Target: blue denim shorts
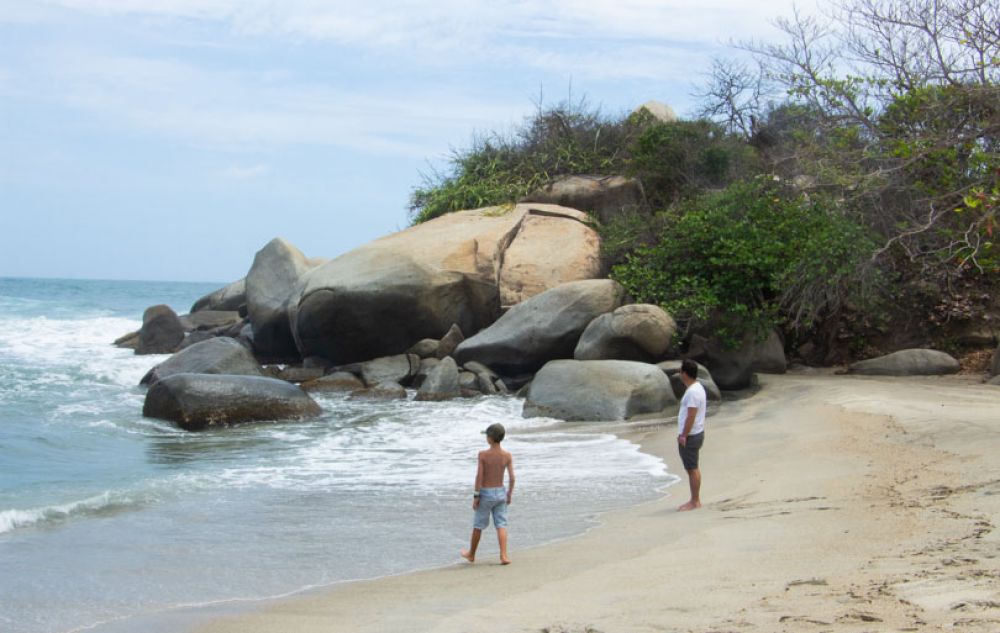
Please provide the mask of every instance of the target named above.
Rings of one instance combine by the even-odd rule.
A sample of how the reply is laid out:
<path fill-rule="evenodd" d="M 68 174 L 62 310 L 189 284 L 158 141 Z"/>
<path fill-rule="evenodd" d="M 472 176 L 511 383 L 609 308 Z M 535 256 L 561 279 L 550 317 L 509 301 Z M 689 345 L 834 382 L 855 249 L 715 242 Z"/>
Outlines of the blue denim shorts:
<path fill-rule="evenodd" d="M 475 512 L 473 527 L 481 530 L 488 527 L 491 515 L 495 528 L 507 528 L 507 512 L 506 491 L 504 487 L 496 487 L 494 488 L 484 488 L 480 489 L 479 505 Z"/>

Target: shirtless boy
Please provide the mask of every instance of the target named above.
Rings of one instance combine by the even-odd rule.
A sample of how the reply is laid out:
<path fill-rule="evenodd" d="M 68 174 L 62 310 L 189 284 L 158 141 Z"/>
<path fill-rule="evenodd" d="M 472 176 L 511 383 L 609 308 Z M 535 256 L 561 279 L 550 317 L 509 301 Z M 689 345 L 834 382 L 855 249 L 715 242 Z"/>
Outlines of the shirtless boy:
<path fill-rule="evenodd" d="M 461 555 L 470 562 L 474 562 L 476 553 L 483 529 L 487 527 L 492 516 L 499 543 L 501 564 L 506 565 L 511 563 L 507 555 L 507 507 L 511 500 L 515 479 L 511 454 L 501 448 L 501 443 L 505 436 L 505 429 L 500 423 L 494 423 L 487 428 L 486 433 L 489 449 L 479 452 L 477 473 L 475 481 L 473 508 L 475 512 L 474 521 L 469 550 L 462 550 Z M 508 487 L 504 489 L 503 482 L 505 469 L 508 475 Z"/>

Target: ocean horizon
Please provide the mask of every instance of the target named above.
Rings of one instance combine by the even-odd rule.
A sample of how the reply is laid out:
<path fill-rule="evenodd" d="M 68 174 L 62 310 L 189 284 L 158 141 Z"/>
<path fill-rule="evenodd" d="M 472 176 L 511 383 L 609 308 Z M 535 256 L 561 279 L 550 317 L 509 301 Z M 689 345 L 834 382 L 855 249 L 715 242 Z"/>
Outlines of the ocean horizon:
<path fill-rule="evenodd" d="M 505 447 L 513 453 L 519 479 L 510 513 L 511 552 L 581 533 L 594 524 L 596 515 L 653 498 L 676 479 L 661 460 L 641 452 L 638 446 L 600 429 L 544 418 L 522 419 L 521 401 L 511 396 L 489 396 L 445 402 L 354 402 L 339 394 L 316 396 L 324 412 L 314 420 L 253 424 L 192 434 L 141 415 L 145 390 L 137 385 L 144 372 L 167 356 L 139 356 L 111 345 L 114 339 L 139 327 L 144 308 L 164 302 L 180 314 L 221 283 L 66 279 L 0 278 L 0 567 L 0 629 L 16 633 L 126 630 L 196 608 L 245 604 L 344 582 L 390 575 L 456 562 L 471 528 L 471 494 L 477 452 L 485 446 L 481 430 L 497 420 L 509 428 Z M 492 529 L 484 537 L 480 558 L 497 555 Z"/>

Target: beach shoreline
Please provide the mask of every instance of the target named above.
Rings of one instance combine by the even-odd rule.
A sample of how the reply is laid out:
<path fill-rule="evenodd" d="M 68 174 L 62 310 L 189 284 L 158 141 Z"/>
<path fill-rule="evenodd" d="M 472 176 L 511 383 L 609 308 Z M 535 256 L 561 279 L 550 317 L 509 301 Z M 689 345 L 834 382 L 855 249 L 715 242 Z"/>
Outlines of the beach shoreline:
<path fill-rule="evenodd" d="M 344 585 L 263 605 L 249 612 L 220 617 L 197 629 L 203 633 L 271 631 L 548 631 L 552 632 L 949 630 L 994 631 L 1000 626 L 1000 563 L 995 554 L 1000 536 L 991 518 L 1000 515 L 1000 467 L 989 458 L 1000 449 L 1000 389 L 980 384 L 975 377 L 866 378 L 820 372 L 762 377 L 763 389 L 753 398 L 727 402 L 709 421 L 702 464 L 704 509 L 679 515 L 674 509 L 686 499 L 686 481 L 668 488 L 658 499 L 600 516 L 600 524 L 578 536 L 519 552 L 515 513 L 511 525 L 513 566 L 503 567 L 484 556 L 473 565 L 460 564 Z M 648 420 L 608 428 L 667 461 L 671 473 L 680 473 L 673 420 Z"/>

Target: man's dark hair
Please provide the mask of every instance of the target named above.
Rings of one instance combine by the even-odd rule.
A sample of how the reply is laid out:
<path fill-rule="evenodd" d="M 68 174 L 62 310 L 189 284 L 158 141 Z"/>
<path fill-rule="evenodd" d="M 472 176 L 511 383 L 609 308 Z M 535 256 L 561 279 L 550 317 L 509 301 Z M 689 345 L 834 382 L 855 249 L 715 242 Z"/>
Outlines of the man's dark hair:
<path fill-rule="evenodd" d="M 681 371 L 691 378 L 697 379 L 698 374 L 698 367 L 696 362 L 690 359 L 684 359 L 681 364 Z"/>
<path fill-rule="evenodd" d="M 505 437 L 505 429 L 503 425 L 499 423 L 492 423 L 486 430 L 486 435 L 495 442 L 499 443 L 502 442 Z"/>

